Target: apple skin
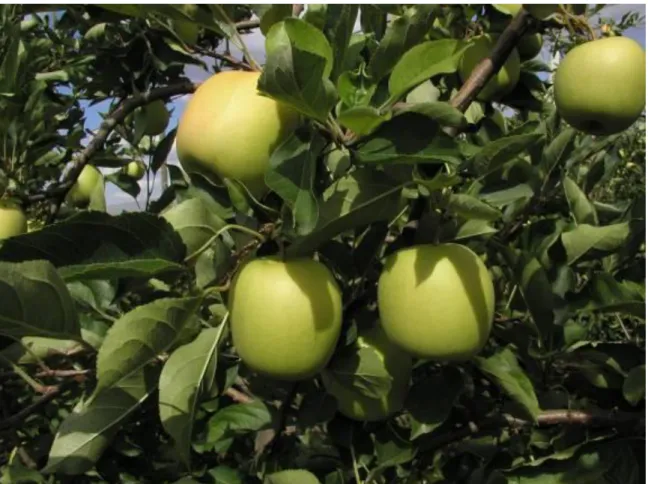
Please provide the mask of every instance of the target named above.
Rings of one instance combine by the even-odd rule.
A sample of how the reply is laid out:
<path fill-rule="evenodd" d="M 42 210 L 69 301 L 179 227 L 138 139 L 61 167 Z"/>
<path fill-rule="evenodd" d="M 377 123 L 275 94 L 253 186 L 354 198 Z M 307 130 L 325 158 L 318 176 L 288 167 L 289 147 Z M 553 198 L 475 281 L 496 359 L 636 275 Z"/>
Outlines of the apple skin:
<path fill-rule="evenodd" d="M 164 132 L 168 124 L 170 117 L 170 115 L 163 101 L 158 100 L 150 103 L 144 106 L 141 111 L 141 115 L 146 119 L 146 127 L 143 134 L 150 136 L 155 136 Z"/>
<path fill-rule="evenodd" d="M 23 234 L 27 232 L 27 219 L 22 209 L 17 205 L 11 203 L 0 201 L 0 240 Z"/>
<path fill-rule="evenodd" d="M 514 48 L 502 67 L 496 75 L 491 78 L 480 92 L 476 98 L 482 101 L 495 101 L 500 99 L 507 94 L 512 91 L 519 80 L 520 70 L 520 58 L 517 49 Z M 496 41 L 496 37 L 489 34 L 486 34 L 470 39 L 470 45 L 464 53 L 459 63 L 459 72 L 462 82 L 466 81 L 477 64 L 490 55 Z"/>
<path fill-rule="evenodd" d="M 537 20 L 546 21 L 553 15 L 559 11 L 560 4 L 524 4 L 524 8 Z"/>
<path fill-rule="evenodd" d="M 286 105 L 257 93 L 257 84 L 260 72 L 226 71 L 214 75 L 199 87 L 189 101 L 179 123 L 177 135 L 177 149 L 180 162 L 186 173 L 197 172 L 209 177 L 231 178 L 243 182 L 256 197 L 267 193 L 264 176 L 269 168 L 269 159 L 274 150 L 300 124 L 300 117 L 297 112 Z"/>
<path fill-rule="evenodd" d="M 542 48 L 543 42 L 542 36 L 539 34 L 530 34 L 528 35 L 524 35 L 520 40 L 517 46 L 516 46 L 521 60 L 531 59 L 537 56 L 540 52 Z"/>
<path fill-rule="evenodd" d="M 247 366 L 258 373 L 280 380 L 293 381 L 310 378 L 320 372 L 328 363 L 333 354 L 340 334 L 342 322 L 342 299 L 340 290 L 333 275 L 326 266 L 314 260 L 302 258 L 283 261 L 273 257 L 253 259 L 245 264 L 235 276 L 228 300 L 233 343 L 240 357 Z"/>
<path fill-rule="evenodd" d="M 392 254 L 388 257 L 378 283 L 378 307 L 382 326 L 388 338 L 413 356 L 438 361 L 466 361 L 481 351 L 490 334 L 495 306 L 494 286 L 488 270 L 479 257 L 467 247 L 457 244 L 420 245 L 407 248 Z"/>
<path fill-rule="evenodd" d="M 127 164 L 123 169 L 124 174 L 136 180 L 140 180 L 144 175 L 146 171 L 146 167 L 142 162 L 134 160 Z"/>
<path fill-rule="evenodd" d="M 351 419 L 361 421 L 378 421 L 383 420 L 402 409 L 408 393 L 412 367 L 412 360 L 411 356 L 392 343 L 386 336 L 380 327 L 375 327 L 360 334 L 357 339 L 355 349 L 370 347 L 375 349 L 389 374 L 393 378 L 391 390 L 381 398 L 372 398 L 352 387 L 347 386 L 328 374 L 326 370 L 322 373 L 324 385 L 328 393 L 336 398 L 339 412 Z M 348 354 L 340 357 L 354 357 Z"/>
<path fill-rule="evenodd" d="M 96 185 L 100 180 L 102 176 L 101 172 L 95 167 L 91 165 L 85 165 L 75 183 L 68 193 L 66 199 L 68 203 L 79 208 L 85 208 L 89 204 L 93 190 Z"/>
<path fill-rule="evenodd" d="M 620 132 L 630 127 L 640 115 L 645 107 L 646 73 L 646 58 L 644 50 L 636 41 L 626 37 L 609 37 L 582 44 L 570 50 L 559 65 L 555 74 L 554 83 L 555 102 L 559 114 L 567 123 L 576 129 L 594 135 L 607 135 Z"/>

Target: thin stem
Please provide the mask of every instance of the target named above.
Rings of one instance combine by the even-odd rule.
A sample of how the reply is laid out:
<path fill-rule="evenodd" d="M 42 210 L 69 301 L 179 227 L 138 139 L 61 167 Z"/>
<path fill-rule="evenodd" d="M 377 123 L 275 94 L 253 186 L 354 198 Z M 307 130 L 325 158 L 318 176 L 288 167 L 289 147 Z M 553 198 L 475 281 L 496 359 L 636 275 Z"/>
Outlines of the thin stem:
<path fill-rule="evenodd" d="M 240 44 L 236 46 L 242 51 L 242 52 L 249 65 L 256 71 L 261 71 L 260 67 L 250 53 L 238 30 L 238 26 L 231 20 L 222 6 L 214 3 L 214 6 L 231 27 L 233 34 L 233 42 Z"/>
<path fill-rule="evenodd" d="M 360 476 L 358 466 L 357 460 L 354 447 L 352 442 L 351 441 L 350 448 L 351 456 L 352 460 L 354 475 L 355 480 L 356 484 L 363 484 L 363 482 Z"/>
<path fill-rule="evenodd" d="M 19 376 L 35 391 L 42 394 L 44 386 L 40 383 L 35 380 L 21 368 L 12 361 L 5 357 L 4 355 L 0 354 L 0 359 L 6 362 L 18 376 Z"/>
<path fill-rule="evenodd" d="M 205 244 L 191 254 L 185 258 L 185 263 L 189 263 L 199 256 L 206 250 L 210 247 L 213 242 L 221 235 L 227 231 L 232 230 L 237 230 L 241 232 L 246 233 L 256 238 L 261 242 L 265 242 L 265 237 L 261 234 L 257 232 L 252 229 L 239 225 L 235 224 L 228 224 L 220 229 L 211 237 L 208 240 Z"/>

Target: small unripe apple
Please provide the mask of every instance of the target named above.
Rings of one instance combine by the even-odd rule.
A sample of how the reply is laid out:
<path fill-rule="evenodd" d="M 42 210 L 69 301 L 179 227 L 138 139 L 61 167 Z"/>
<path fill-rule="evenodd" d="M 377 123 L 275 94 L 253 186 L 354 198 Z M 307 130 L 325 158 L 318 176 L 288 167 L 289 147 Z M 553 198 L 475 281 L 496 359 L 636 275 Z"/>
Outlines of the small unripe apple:
<path fill-rule="evenodd" d="M 155 136 L 164 132 L 169 122 L 170 116 L 165 104 L 162 100 L 156 100 L 144 106 L 137 111 L 136 115 L 141 122 L 145 122 L 143 134 L 150 136 Z"/>
<path fill-rule="evenodd" d="M 79 208 L 85 208 L 89 204 L 93 191 L 95 187 L 102 177 L 101 172 L 94 166 L 86 164 L 77 179 L 75 183 L 68 193 L 66 199 L 68 203 Z"/>
<path fill-rule="evenodd" d="M 286 105 L 261 95 L 257 89 L 259 72 L 225 71 L 214 75 L 199 87 L 189 101 L 178 125 L 177 140 L 178 157 L 184 170 L 190 173 L 197 172 L 209 177 L 234 179 L 244 183 L 255 196 L 263 195 L 267 190 L 264 179 L 265 174 L 269 168 L 269 160 L 274 149 L 296 129 L 300 121 L 299 113 Z"/>
<path fill-rule="evenodd" d="M 144 175 L 146 171 L 146 166 L 140 161 L 134 160 L 127 164 L 123 169 L 123 173 L 132 178 L 136 180 L 140 180 Z"/>
<path fill-rule="evenodd" d="M 245 264 L 234 278 L 228 301 L 231 329 L 234 346 L 243 362 L 254 371 L 277 379 L 291 381 L 309 378 L 320 372 L 329 361 L 334 351 L 341 330 L 342 318 L 342 300 L 340 290 L 333 275 L 326 266 L 314 260 L 302 258 L 283 261 L 273 257 L 255 259 Z"/>
<path fill-rule="evenodd" d="M 497 101 L 513 90 L 519 79 L 520 71 L 520 58 L 517 49 L 514 48 L 502 67 L 486 84 L 476 97 L 482 101 Z M 470 45 L 465 51 L 459 63 L 459 74 L 463 82 L 466 82 L 473 70 L 483 59 L 490 56 L 496 41 L 496 37 L 486 34 L 470 39 Z"/>
<path fill-rule="evenodd" d="M 392 378 L 391 387 L 388 393 L 380 398 L 373 398 L 363 393 L 352 385 L 335 377 L 335 368 L 330 372 L 326 369 L 322 374 L 324 385 L 328 392 L 336 398 L 338 411 L 349 418 L 360 421 L 376 421 L 385 419 L 402 409 L 408 392 L 412 365 L 412 360 L 411 356 L 389 341 L 380 327 L 376 327 L 364 332 L 359 335 L 354 347 L 355 351 L 344 351 L 338 358 L 348 360 L 341 363 L 344 368 L 353 366 L 353 361 L 358 359 L 357 352 L 363 348 L 369 348 L 376 352 L 387 374 Z"/>
<path fill-rule="evenodd" d="M 16 204 L 11 203 L 7 201 L 0 201 L 0 240 L 23 234 L 27 231 L 27 219 L 22 209 Z"/>
<path fill-rule="evenodd" d="M 469 359 L 481 351 L 490 334 L 495 306 L 494 286 L 487 267 L 475 253 L 465 246 L 457 244 L 418 245 L 395 252 L 387 258 L 378 283 L 378 306 L 381 324 L 388 338 L 413 356 L 440 361 L 461 361 Z"/>
<path fill-rule="evenodd" d="M 535 18 L 538 20 L 545 21 L 552 17 L 556 13 L 559 11 L 560 5 L 558 4 L 524 4 L 524 8 Z"/>
<path fill-rule="evenodd" d="M 198 40 L 199 34 L 199 29 L 198 25 L 193 22 L 189 21 L 179 20 L 174 20 L 173 25 L 175 32 L 182 41 L 187 45 L 192 46 L 196 44 Z"/>
<path fill-rule="evenodd" d="M 626 37 L 609 37 L 581 44 L 569 51 L 557 68 L 554 79 L 554 90 L 556 107 L 561 117 L 574 128 L 593 135 L 607 135 L 620 132 L 630 127 L 641 114 L 645 106 L 646 74 L 646 58 L 644 50 L 636 41 Z"/>
<path fill-rule="evenodd" d="M 543 42 L 542 36 L 539 34 L 529 34 L 523 36 L 520 40 L 516 47 L 519 53 L 520 59 L 523 60 L 531 59 L 537 56 L 540 52 L 542 48 Z"/>

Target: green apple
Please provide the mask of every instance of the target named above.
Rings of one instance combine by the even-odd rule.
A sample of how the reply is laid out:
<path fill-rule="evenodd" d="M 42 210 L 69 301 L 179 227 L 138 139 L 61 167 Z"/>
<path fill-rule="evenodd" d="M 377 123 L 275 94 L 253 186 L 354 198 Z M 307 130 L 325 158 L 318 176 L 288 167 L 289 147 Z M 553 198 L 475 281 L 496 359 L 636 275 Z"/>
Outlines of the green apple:
<path fill-rule="evenodd" d="M 504 14 L 513 16 L 517 14 L 520 10 L 522 8 L 522 4 L 493 4 L 493 7 L 498 11 Z"/>
<path fill-rule="evenodd" d="M 560 5 L 556 4 L 524 4 L 524 8 L 535 18 L 538 20 L 545 21 L 552 17 L 556 13 L 559 11 Z"/>
<path fill-rule="evenodd" d="M 179 123 L 177 135 L 177 151 L 180 162 L 185 171 L 201 173 L 205 176 L 235 179 L 245 184 L 255 196 L 260 196 L 267 192 L 264 177 L 269 168 L 270 157 L 275 148 L 296 129 L 300 121 L 299 113 L 285 105 L 258 93 L 257 88 L 260 72 L 226 71 L 214 75 L 199 87 L 189 101 Z"/>
<path fill-rule="evenodd" d="M 392 343 L 385 335 L 380 327 L 376 327 L 361 333 L 351 351 L 345 350 L 335 357 L 331 365 L 322 374 L 324 385 L 328 392 L 336 398 L 339 412 L 351 419 L 362 421 L 376 421 L 385 419 L 402 409 L 409 387 L 412 365 L 412 360 L 411 356 Z M 392 378 L 391 387 L 388 393 L 381 398 L 373 398 L 363 393 L 350 382 L 336 378 L 335 368 L 340 367 L 346 369 L 358 364 L 361 357 L 359 352 L 364 349 L 369 349 L 375 352 L 382 363 L 387 374 Z"/>
<path fill-rule="evenodd" d="M 593 135 L 607 135 L 620 132 L 630 127 L 641 114 L 645 107 L 646 75 L 646 58 L 644 50 L 636 41 L 626 37 L 609 37 L 581 44 L 569 51 L 557 68 L 554 79 L 554 91 L 556 107 L 561 117 L 574 128 Z"/>
<path fill-rule="evenodd" d="M 75 183 L 68 193 L 66 197 L 67 202 L 75 207 L 84 208 L 89 204 L 93 192 L 102 177 L 101 172 L 94 166 L 86 164 L 77 179 Z"/>
<path fill-rule="evenodd" d="M 199 36 L 199 29 L 198 25 L 193 22 L 189 21 L 179 20 L 174 20 L 173 25 L 175 32 L 180 39 L 187 45 L 192 46 L 196 44 L 198 40 Z"/>
<path fill-rule="evenodd" d="M 480 101 L 495 101 L 500 99 L 513 90 L 519 79 L 520 71 L 520 58 L 517 49 L 514 48 L 502 67 L 486 84 L 477 97 Z M 459 74 L 463 83 L 467 80 L 475 67 L 485 58 L 491 54 L 497 38 L 489 34 L 485 34 L 471 39 L 469 46 L 465 51 L 459 63 Z"/>
<path fill-rule="evenodd" d="M 523 36 L 518 43 L 517 48 L 521 60 L 531 59 L 537 56 L 540 52 L 542 48 L 543 42 L 542 36 L 539 34 L 529 34 Z"/>
<path fill-rule="evenodd" d="M 19 205 L 6 201 L 0 200 L 0 240 L 23 234 L 27 231 L 27 219 L 24 212 Z"/>
<path fill-rule="evenodd" d="M 467 247 L 457 244 L 418 245 L 395 252 L 388 257 L 378 282 L 378 307 L 382 326 L 388 338 L 413 356 L 440 361 L 461 361 L 469 359 L 481 351 L 490 334 L 495 306 L 494 286 L 488 270 L 480 258 Z"/>
<path fill-rule="evenodd" d="M 309 378 L 320 372 L 328 363 L 334 351 L 341 330 L 342 318 L 342 300 L 340 290 L 333 275 L 325 265 L 314 260 L 303 258 L 283 260 L 272 257 L 253 259 L 245 264 L 235 276 L 228 300 L 233 343 L 242 361 L 254 371 L 280 380 L 293 381 Z"/>
<path fill-rule="evenodd" d="M 163 101 L 157 100 L 146 105 L 139 109 L 136 114 L 138 121 L 145 123 L 143 134 L 150 136 L 155 136 L 164 132 L 168 124 L 170 117 L 170 115 Z"/>
<path fill-rule="evenodd" d="M 144 175 L 146 171 L 146 166 L 140 161 L 134 160 L 129 163 L 125 166 L 124 166 L 122 170 L 124 174 L 136 180 L 140 180 Z"/>

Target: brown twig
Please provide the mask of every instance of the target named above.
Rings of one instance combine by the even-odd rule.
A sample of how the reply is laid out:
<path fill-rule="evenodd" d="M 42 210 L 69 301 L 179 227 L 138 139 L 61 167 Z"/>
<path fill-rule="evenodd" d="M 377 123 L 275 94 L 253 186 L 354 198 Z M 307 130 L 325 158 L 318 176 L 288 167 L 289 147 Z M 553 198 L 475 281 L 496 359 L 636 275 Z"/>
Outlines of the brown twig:
<path fill-rule="evenodd" d="M 30 405 L 22 409 L 22 410 L 8 418 L 0 421 L 0 430 L 12 427 L 20 423 L 30 415 L 62 393 L 66 388 L 74 383 L 73 379 L 56 386 L 47 387 L 47 391 L 40 397 Z"/>
<path fill-rule="evenodd" d="M 493 49 L 490 56 L 484 59 L 474 68 L 469 77 L 462 86 L 460 90 L 450 102 L 451 105 L 464 113 L 492 76 L 497 73 L 504 64 L 530 24 L 531 16 L 525 9 L 521 9 L 498 38 Z"/>
<path fill-rule="evenodd" d="M 251 403 L 254 399 L 246 394 L 232 387 L 231 387 L 225 390 L 224 394 L 231 398 L 234 401 L 238 403 Z"/>
<path fill-rule="evenodd" d="M 187 81 L 153 89 L 147 92 L 135 95 L 124 101 L 104 119 L 94 137 L 86 147 L 75 159 L 71 168 L 65 176 L 63 181 L 51 188 L 55 194 L 52 201 L 46 222 L 48 224 L 54 220 L 65 197 L 76 181 L 82 170 L 96 152 L 102 148 L 105 142 L 116 126 L 123 122 L 129 114 L 139 107 L 143 106 L 157 100 L 166 99 L 178 95 L 192 93 L 197 88 L 197 84 Z"/>

